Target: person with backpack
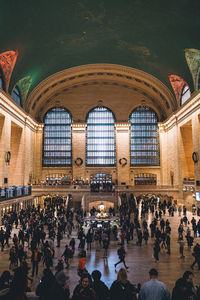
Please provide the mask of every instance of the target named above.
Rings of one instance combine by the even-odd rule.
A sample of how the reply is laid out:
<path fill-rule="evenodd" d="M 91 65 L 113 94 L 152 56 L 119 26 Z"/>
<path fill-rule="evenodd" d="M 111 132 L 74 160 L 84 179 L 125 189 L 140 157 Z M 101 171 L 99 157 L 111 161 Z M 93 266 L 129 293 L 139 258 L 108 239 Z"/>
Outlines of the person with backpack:
<path fill-rule="evenodd" d="M 127 267 L 125 260 L 125 255 L 126 253 L 123 245 L 120 245 L 122 246 L 118 249 L 117 253 L 118 253 L 119 260 L 118 262 L 114 264 L 115 268 L 116 268 L 116 267 L 119 263 L 123 262 L 124 265 L 126 269 L 128 269 L 128 265 Z"/>
<path fill-rule="evenodd" d="M 132 284 L 130 282 L 127 277 L 127 272 L 123 267 L 118 273 L 117 280 L 114 281 L 111 286 L 110 291 L 110 300 L 136 300 L 137 298 L 137 293 L 138 291 L 136 287 Z"/>

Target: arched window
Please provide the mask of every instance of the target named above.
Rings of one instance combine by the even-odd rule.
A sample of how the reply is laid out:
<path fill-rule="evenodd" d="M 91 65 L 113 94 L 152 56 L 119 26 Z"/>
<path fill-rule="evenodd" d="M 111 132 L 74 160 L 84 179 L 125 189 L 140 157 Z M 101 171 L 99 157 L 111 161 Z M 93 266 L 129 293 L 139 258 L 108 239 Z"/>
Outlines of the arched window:
<path fill-rule="evenodd" d="M 159 156 L 159 144 L 158 129 L 157 122 L 158 122 L 156 113 L 150 108 L 144 106 L 140 106 L 134 110 L 131 114 L 129 121 L 131 122 L 131 128 L 130 151 L 130 159 L 131 165 L 138 166 L 159 165 L 160 161 Z"/>
<path fill-rule="evenodd" d="M 87 118 L 87 132 L 86 155 L 86 164 L 89 166 L 103 166 L 101 165 L 111 166 L 115 165 L 116 161 L 116 153 L 115 136 L 114 123 L 115 121 L 113 113 L 109 109 L 105 107 L 97 107 L 90 111 Z"/>
<path fill-rule="evenodd" d="M 18 87 L 19 86 L 15 86 L 14 90 L 13 91 L 11 96 L 16 103 L 20 105 L 21 105 L 21 98 L 20 91 Z"/>
<path fill-rule="evenodd" d="M 43 150 L 43 166 L 70 166 L 72 162 L 71 147 L 71 123 L 72 121 L 71 116 L 65 108 L 55 107 L 48 111 L 45 116 L 44 121 L 44 127 Z"/>
<path fill-rule="evenodd" d="M 0 71 L 0 88 L 3 89 L 4 89 L 4 83 L 3 76 L 1 70 Z"/>
<path fill-rule="evenodd" d="M 188 85 L 184 85 L 181 93 L 180 104 L 181 105 L 183 105 L 191 96 L 191 94 L 190 89 Z"/>

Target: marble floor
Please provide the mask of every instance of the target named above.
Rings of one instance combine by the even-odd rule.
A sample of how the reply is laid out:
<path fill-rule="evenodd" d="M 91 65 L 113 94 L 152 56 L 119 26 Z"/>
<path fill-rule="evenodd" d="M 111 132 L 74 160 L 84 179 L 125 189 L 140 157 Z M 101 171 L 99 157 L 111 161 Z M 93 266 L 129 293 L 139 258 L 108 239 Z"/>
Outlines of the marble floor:
<path fill-rule="evenodd" d="M 135 284 L 140 283 L 142 284 L 149 279 L 148 273 L 151 268 L 156 268 L 159 273 L 159 280 L 163 281 L 168 287 L 171 292 L 176 280 L 181 277 L 186 270 L 191 270 L 190 266 L 193 260 L 192 250 L 188 249 L 187 244 L 185 239 L 185 248 L 184 252 L 185 258 L 181 260 L 179 252 L 179 245 L 177 242 L 177 231 L 180 220 L 180 218 L 176 212 L 174 217 L 168 217 L 168 213 L 164 219 L 168 218 L 172 229 L 171 236 L 171 255 L 166 254 L 166 250 L 162 249 L 160 255 L 160 259 L 158 263 L 155 262 L 152 256 L 153 252 L 152 247 L 153 243 L 153 239 L 150 238 L 147 246 L 143 244 L 141 247 L 136 245 L 136 236 L 129 244 L 125 244 L 126 253 L 126 262 L 129 267 L 128 273 L 128 277 L 131 282 Z M 117 272 L 114 267 L 114 263 L 118 261 L 117 250 L 118 246 L 116 241 L 111 241 L 109 249 L 109 255 L 107 261 L 103 257 L 103 249 L 96 249 L 95 242 L 91 251 L 87 251 L 86 267 L 90 273 L 95 269 L 101 270 L 102 276 L 102 280 L 110 287 L 112 283 L 117 277 Z M 70 268 L 65 270 L 66 273 L 69 277 L 70 291 L 72 295 L 74 288 L 78 282 L 79 278 L 77 274 L 78 256 L 78 250 L 76 250 L 74 257 L 70 262 Z M 9 267 L 8 253 L 10 251 L 6 247 L 4 251 L 0 253 L 0 274 Z M 53 272 L 55 272 L 55 266 L 59 257 L 62 255 L 64 247 L 69 240 L 66 236 L 61 242 L 61 248 L 55 248 L 55 255 Z M 43 271 L 42 263 L 40 263 L 39 271 L 39 275 L 34 277 L 34 280 L 31 286 L 33 292 L 39 281 L 39 277 L 42 277 L 42 269 Z M 194 281 L 198 286 L 200 283 L 200 272 L 198 269 L 196 264 L 193 271 L 194 275 Z M 187 214 L 189 221 L 192 219 L 192 215 L 189 211 Z M 31 252 L 28 250 L 28 262 L 30 263 Z M 200 244 L 200 237 L 195 238 L 194 244 L 199 241 Z M 149 223 L 151 220 L 151 215 L 146 217 Z M 76 233 L 74 231 L 72 234 L 77 239 Z M 124 266 L 122 265 L 118 265 L 117 270 Z M 76 248 L 78 245 L 78 240 L 76 240 Z M 199 217 L 195 216 L 196 220 L 198 221 Z"/>

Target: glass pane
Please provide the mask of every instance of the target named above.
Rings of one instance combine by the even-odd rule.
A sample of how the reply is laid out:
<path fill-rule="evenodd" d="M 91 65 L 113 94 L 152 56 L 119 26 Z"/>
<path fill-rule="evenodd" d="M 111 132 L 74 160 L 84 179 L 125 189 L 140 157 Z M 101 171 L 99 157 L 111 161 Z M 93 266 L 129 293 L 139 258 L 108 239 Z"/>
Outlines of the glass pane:
<path fill-rule="evenodd" d="M 181 95 L 181 99 L 180 104 L 182 105 L 191 97 L 191 93 L 189 88 L 186 84 L 183 88 Z"/>
<path fill-rule="evenodd" d="M 157 122 L 157 117 L 154 111 L 148 107 L 142 106 L 137 108 L 133 111 L 129 120 L 131 122 L 130 145 L 130 159 L 131 165 L 143 165 L 141 166 L 150 165 L 160 165 L 159 150 L 159 142 Z"/>
<path fill-rule="evenodd" d="M 20 105 L 21 105 L 21 98 L 19 88 L 16 86 L 13 91 L 11 96 L 16 103 Z"/>
<path fill-rule="evenodd" d="M 45 118 L 44 123 L 44 128 L 43 151 L 43 166 L 56 166 L 71 165 L 72 161 L 71 148 L 71 124 L 72 120 L 70 114 L 63 108 L 54 108 L 47 112 Z"/>
<path fill-rule="evenodd" d="M 0 88 L 3 89 L 3 80 L 1 72 L 0 75 Z"/>
<path fill-rule="evenodd" d="M 114 124 L 115 120 L 112 112 L 108 109 L 104 107 L 97 107 L 91 111 L 88 115 L 87 122 L 87 127 L 86 160 L 86 164 L 94 166 L 97 165 L 107 165 L 111 166 L 116 164 L 116 154 L 115 135 Z"/>

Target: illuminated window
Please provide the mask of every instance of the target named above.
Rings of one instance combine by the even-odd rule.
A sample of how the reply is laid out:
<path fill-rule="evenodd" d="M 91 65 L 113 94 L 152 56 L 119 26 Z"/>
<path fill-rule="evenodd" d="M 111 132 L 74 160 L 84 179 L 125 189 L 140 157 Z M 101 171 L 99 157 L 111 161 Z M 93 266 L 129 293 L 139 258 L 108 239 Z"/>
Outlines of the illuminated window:
<path fill-rule="evenodd" d="M 90 111 L 87 118 L 87 132 L 86 155 L 86 164 L 89 166 L 98 166 L 104 165 L 111 166 L 115 165 L 116 161 L 115 133 L 114 124 L 115 121 L 113 113 L 108 109 L 104 107 L 97 107 Z"/>
<path fill-rule="evenodd" d="M 129 120 L 131 123 L 131 127 L 130 150 L 130 159 L 131 165 L 145 166 L 152 165 L 159 165 L 160 161 L 159 156 L 159 148 L 158 129 L 157 122 L 158 122 L 156 114 L 151 108 L 142 106 L 135 109 L 132 113 Z"/>
<path fill-rule="evenodd" d="M 72 121 L 71 116 L 67 110 L 63 108 L 53 108 L 46 113 L 44 120 L 44 128 L 43 151 L 43 166 L 70 166 L 72 162 L 71 143 L 71 123 Z"/>
<path fill-rule="evenodd" d="M 189 87 L 190 86 L 184 85 L 181 93 L 180 105 L 182 105 L 191 97 L 191 93 Z"/>
<path fill-rule="evenodd" d="M 157 177 L 156 174 L 146 173 L 142 173 L 138 174 L 135 174 L 134 177 L 134 181 L 135 185 L 156 185 L 157 181 Z"/>
<path fill-rule="evenodd" d="M 19 88 L 16 86 L 13 91 L 11 96 L 13 99 L 17 104 L 21 105 L 21 97 Z"/>

